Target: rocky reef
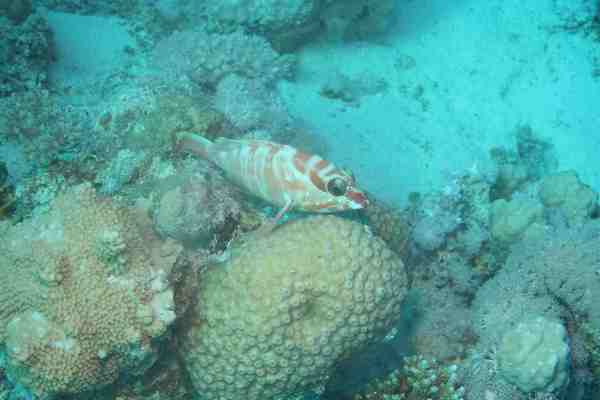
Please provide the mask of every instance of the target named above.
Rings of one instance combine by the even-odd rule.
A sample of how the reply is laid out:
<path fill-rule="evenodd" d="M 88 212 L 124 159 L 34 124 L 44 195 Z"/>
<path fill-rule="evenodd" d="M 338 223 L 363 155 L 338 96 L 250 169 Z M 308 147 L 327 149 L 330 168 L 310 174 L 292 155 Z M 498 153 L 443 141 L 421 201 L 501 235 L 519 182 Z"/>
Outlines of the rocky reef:
<path fill-rule="evenodd" d="M 313 41 L 341 44 L 376 37 L 388 28 L 395 3 L 387 0 L 208 1 L 0 0 L 0 353 L 0 399 L 236 400 L 317 398 L 324 400 L 597 400 L 600 389 L 600 235 L 598 194 L 573 170 L 560 170 L 551 143 L 539 138 L 528 124 L 517 127 L 515 146 L 490 150 L 492 165 L 451 172 L 444 186 L 411 195 L 403 208 L 385 202 L 372 192 L 368 209 L 321 217 L 288 213 L 274 230 L 263 229 L 278 210 L 245 194 L 209 162 L 183 154 L 174 139 L 180 132 L 197 132 L 209 138 L 261 139 L 285 143 L 326 157 L 329 144 L 310 132 L 315 129 L 292 115 L 276 85 L 299 78 L 297 48 Z M 78 82 L 51 69 L 66 62 L 54 46 L 68 42 L 54 25 L 63 18 L 97 24 L 99 32 L 115 23 L 127 40 L 110 49 L 121 64 Z M 337 76 L 314 93 L 353 106 L 388 89 L 386 81 Z M 79 59 L 66 69 L 76 76 L 95 60 Z M 407 70 L 416 68 L 415 59 L 403 58 Z"/>

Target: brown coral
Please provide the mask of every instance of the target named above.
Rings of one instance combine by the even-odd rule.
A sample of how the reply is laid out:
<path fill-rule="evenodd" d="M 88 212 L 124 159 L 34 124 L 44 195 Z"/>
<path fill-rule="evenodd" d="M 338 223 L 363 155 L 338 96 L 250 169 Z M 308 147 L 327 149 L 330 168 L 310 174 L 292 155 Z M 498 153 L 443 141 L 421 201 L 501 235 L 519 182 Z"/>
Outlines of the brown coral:
<path fill-rule="evenodd" d="M 243 247 L 232 250 L 232 259 L 211 269 L 202 277 L 198 306 L 189 331 L 183 339 L 182 354 L 196 390 L 206 399 L 271 399 L 293 393 L 298 393 L 319 386 L 333 370 L 335 363 L 366 344 L 383 336 L 399 318 L 401 302 L 407 291 L 406 274 L 401 260 L 363 225 L 333 216 L 320 216 L 287 223 L 268 236 L 248 241 Z"/>
<path fill-rule="evenodd" d="M 8 230 L 0 246 L 0 270 L 2 274 L 0 293 L 0 342 L 6 345 L 8 376 L 41 398 L 52 398 L 57 395 L 81 393 L 111 384 L 121 375 L 143 373 L 156 360 L 158 339 L 163 338 L 175 317 L 172 290 L 168 279 L 181 247 L 171 242 L 161 242 L 147 227 L 149 223 L 130 210 L 118 207 L 110 201 L 97 199 L 94 191 L 89 185 L 81 185 L 58 197 L 47 215 L 20 224 Z"/>

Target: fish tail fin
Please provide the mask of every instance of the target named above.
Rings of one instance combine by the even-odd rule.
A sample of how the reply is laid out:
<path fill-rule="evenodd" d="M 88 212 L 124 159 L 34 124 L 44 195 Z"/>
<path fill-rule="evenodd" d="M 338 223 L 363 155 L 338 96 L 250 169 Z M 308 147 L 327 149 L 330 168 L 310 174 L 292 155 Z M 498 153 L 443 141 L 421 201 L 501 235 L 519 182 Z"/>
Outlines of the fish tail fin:
<path fill-rule="evenodd" d="M 176 142 L 178 150 L 186 152 L 193 153 L 205 159 L 210 160 L 210 149 L 213 144 L 214 143 L 200 135 L 189 132 L 180 132 L 176 134 Z"/>

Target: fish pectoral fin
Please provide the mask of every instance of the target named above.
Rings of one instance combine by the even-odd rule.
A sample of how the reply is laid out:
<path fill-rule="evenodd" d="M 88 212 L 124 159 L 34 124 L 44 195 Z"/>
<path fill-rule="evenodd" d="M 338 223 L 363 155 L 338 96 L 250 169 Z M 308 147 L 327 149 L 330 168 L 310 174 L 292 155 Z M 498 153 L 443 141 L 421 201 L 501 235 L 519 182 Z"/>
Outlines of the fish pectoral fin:
<path fill-rule="evenodd" d="M 273 219 L 268 219 L 256 230 L 249 236 L 256 238 L 266 237 L 274 231 L 277 226 L 278 222 L 282 219 L 286 212 L 291 209 L 293 205 L 293 201 L 291 199 L 286 202 L 283 208 L 279 211 Z"/>
<path fill-rule="evenodd" d="M 280 221 L 287 212 L 288 211 L 292 208 L 293 204 L 293 200 L 292 199 L 288 199 L 286 203 L 282 209 L 278 212 L 272 222 L 275 225 Z"/>

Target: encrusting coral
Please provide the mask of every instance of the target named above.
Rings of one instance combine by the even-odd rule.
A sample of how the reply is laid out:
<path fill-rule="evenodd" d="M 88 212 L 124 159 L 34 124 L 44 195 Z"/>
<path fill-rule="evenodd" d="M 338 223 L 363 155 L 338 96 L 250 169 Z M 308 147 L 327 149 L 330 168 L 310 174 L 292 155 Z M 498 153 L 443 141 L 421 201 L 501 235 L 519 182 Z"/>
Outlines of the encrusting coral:
<path fill-rule="evenodd" d="M 57 197 L 47 214 L 12 227 L 6 231 L 0 244 L 0 342 L 5 348 L 7 378 L 14 383 L 19 384 L 40 399 L 50 399 L 65 395 L 77 395 L 109 385 L 121 377 L 141 374 L 153 364 L 158 354 L 158 342 L 168 334 L 168 328 L 175 318 L 173 294 L 169 279 L 181 247 L 170 240 L 163 242 L 148 228 L 150 224 L 143 215 L 119 206 L 107 199 L 98 199 L 90 185 L 80 185 Z"/>
<path fill-rule="evenodd" d="M 399 319 L 401 303 L 407 292 L 407 277 L 402 261 L 364 225 L 334 216 L 321 216 L 297 220 L 285 224 L 268 236 L 248 240 L 242 247 L 231 249 L 231 258 L 224 264 L 208 270 L 201 279 L 198 303 L 180 350 L 196 390 L 204 399 L 272 399 L 320 387 L 332 372 L 336 363 L 361 347 L 383 337 Z"/>

